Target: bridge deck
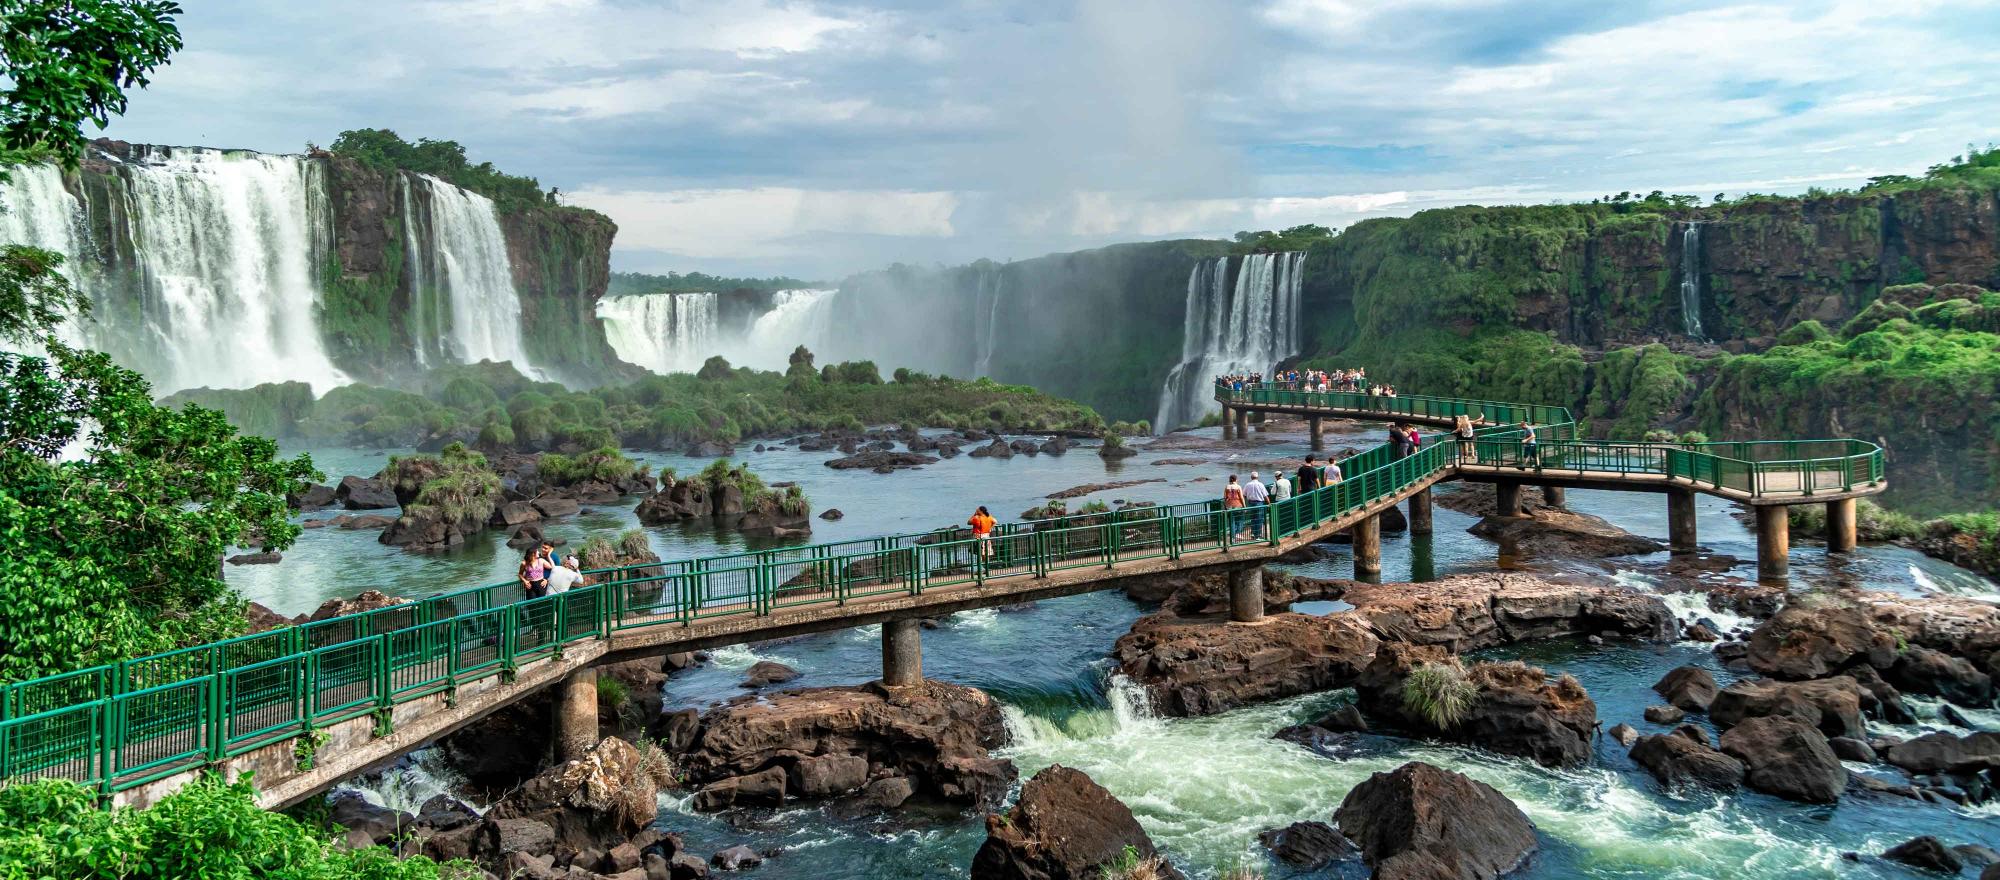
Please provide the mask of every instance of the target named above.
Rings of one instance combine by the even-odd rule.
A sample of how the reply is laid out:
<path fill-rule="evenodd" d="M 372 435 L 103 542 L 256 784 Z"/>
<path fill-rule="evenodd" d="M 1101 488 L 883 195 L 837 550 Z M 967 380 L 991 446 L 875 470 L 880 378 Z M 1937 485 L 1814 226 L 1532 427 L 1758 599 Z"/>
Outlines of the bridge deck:
<path fill-rule="evenodd" d="M 285 805 L 429 741 L 594 662 L 762 640 L 1114 588 L 1130 578 L 1260 562 L 1338 532 L 1444 479 L 1499 480 L 1648 491 L 1682 488 L 1764 506 L 1835 500 L 1882 491 L 1881 450 L 1857 441 L 1745 444 L 1620 443 L 1576 440 L 1566 412 L 1549 408 L 1430 398 L 1399 398 L 1391 414 L 1344 398 L 1258 390 L 1218 394 L 1228 406 L 1351 417 L 1446 420 L 1462 412 L 1503 412 L 1538 421 L 1542 442 L 1530 451 L 1506 425 L 1488 426 L 1475 441 L 1434 443 L 1399 460 L 1383 445 L 1344 461 L 1344 481 L 1266 507 L 1228 512 L 1215 501 L 1008 524 L 987 544 L 950 531 L 686 560 L 592 572 L 599 584 L 540 599 L 521 599 L 515 584 L 481 587 L 378 610 L 8 686 L 0 695 L 0 782 L 57 776 L 97 787 L 110 799 L 145 803 L 210 767 L 232 774 L 255 770 L 265 804 Z M 1266 517 L 1265 537 L 1245 536 L 1252 517 Z"/>

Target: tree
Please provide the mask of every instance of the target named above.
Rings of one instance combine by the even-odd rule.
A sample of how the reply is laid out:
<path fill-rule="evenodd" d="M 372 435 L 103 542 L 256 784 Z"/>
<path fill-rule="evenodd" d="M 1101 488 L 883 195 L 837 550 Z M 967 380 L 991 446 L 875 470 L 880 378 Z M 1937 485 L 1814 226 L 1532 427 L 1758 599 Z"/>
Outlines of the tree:
<path fill-rule="evenodd" d="M 150 383 L 99 353 L 73 350 L 50 338 L 48 359 L 0 352 L 0 541 L 11 557 L 0 579 L 0 681 L 29 678 L 234 635 L 244 629 L 241 604 L 219 576 L 222 556 L 233 545 L 285 550 L 300 532 L 290 521 L 286 497 L 318 477 L 309 458 L 281 459 L 272 439 L 238 435 L 220 412 L 195 406 L 172 410 L 153 404 Z"/>
<path fill-rule="evenodd" d="M 87 315 L 91 301 L 58 270 L 64 259 L 62 255 L 42 249 L 18 245 L 0 246 L 0 341 L 22 344 L 38 336 L 70 314 Z"/>
<path fill-rule="evenodd" d="M 709 357 L 696 374 L 698 379 L 717 381 L 729 378 L 732 373 L 732 367 L 726 359 L 718 355 Z"/>
<path fill-rule="evenodd" d="M 0 0 L 0 80 L 11 84 L 0 92 L 0 149 L 22 151 L 46 148 L 72 167 L 86 142 L 80 128 L 87 120 L 102 129 L 128 106 L 125 90 L 146 85 L 153 70 L 167 63 L 169 55 L 183 46 L 174 17 L 183 13 L 178 4 L 167 0 Z"/>

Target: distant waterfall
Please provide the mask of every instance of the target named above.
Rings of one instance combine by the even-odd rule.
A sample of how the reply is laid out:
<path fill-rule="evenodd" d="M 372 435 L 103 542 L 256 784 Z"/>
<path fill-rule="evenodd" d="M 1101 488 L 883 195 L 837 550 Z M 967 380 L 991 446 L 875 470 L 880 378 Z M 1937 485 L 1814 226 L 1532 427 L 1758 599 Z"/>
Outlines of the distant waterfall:
<path fill-rule="evenodd" d="M 1223 257 L 1198 263 L 1190 274 L 1186 294 L 1183 355 L 1164 385 L 1153 429 L 1160 434 L 1195 422 L 1216 408 L 1210 384 L 1215 376 L 1227 373 L 1270 372 L 1276 363 L 1299 352 L 1299 318 L 1305 253 L 1293 252 L 1281 254 L 1250 254 L 1239 258 Z M 1232 262 L 1238 265 L 1232 282 L 1230 271 Z"/>
<path fill-rule="evenodd" d="M 1701 223 L 1691 220 L 1684 229 L 1682 238 L 1681 277 L 1679 288 L 1684 333 L 1692 339 L 1706 340 L 1701 323 L 1702 293 L 1702 283 Z"/>
<path fill-rule="evenodd" d="M 977 340 L 976 354 L 973 372 L 974 378 L 991 376 L 991 362 L 996 346 L 1001 306 L 1006 285 L 1000 272 L 996 270 L 980 272 L 975 299 L 975 329 Z"/>
<path fill-rule="evenodd" d="M 428 327 L 429 335 L 417 334 L 419 358 L 433 337 L 443 336 L 454 359 L 468 363 L 486 360 L 510 362 L 525 374 L 536 375 L 523 344 L 520 300 L 514 282 L 506 244 L 491 199 L 426 175 L 413 175 L 427 197 L 419 203 L 428 210 L 410 210 L 406 234 L 411 240 L 410 278 L 413 327 Z"/>
<path fill-rule="evenodd" d="M 755 319 L 740 347 L 736 347 L 732 363 L 782 371 L 788 367 L 790 354 L 801 344 L 814 351 L 822 351 L 831 335 L 831 303 L 836 290 L 818 289 L 794 289 L 773 292 L 770 310 Z"/>
<path fill-rule="evenodd" d="M 703 293 L 666 293 L 604 298 L 597 303 L 596 315 L 604 322 L 607 340 L 621 359 L 660 374 L 697 371 L 707 357 L 717 354 L 719 321 L 717 294 Z"/>
<path fill-rule="evenodd" d="M 118 250 L 101 263 L 79 230 L 85 227 L 83 205 L 62 189 L 59 173 L 51 166 L 18 166 L 3 196 L 9 208 L 1 230 L 8 242 L 25 242 L 60 250 L 70 259 L 72 276 L 94 300 L 92 316 L 65 329 L 63 334 L 149 376 L 159 393 L 200 386 L 243 387 L 266 382 L 304 380 L 320 392 L 347 381 L 328 358 L 315 319 L 321 296 L 317 270 L 331 245 L 331 211 L 320 165 L 298 157 L 202 149 L 138 147 L 130 160 L 115 169 L 123 181 L 108 219 Z"/>

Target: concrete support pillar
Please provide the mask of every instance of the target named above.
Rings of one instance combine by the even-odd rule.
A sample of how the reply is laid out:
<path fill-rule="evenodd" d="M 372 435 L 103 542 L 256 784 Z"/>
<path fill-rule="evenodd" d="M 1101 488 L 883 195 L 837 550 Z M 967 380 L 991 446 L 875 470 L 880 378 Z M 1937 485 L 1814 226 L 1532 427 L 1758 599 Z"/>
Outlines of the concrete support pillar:
<path fill-rule="evenodd" d="M 1697 535 L 1695 497 L 1693 491 L 1678 489 L 1668 492 L 1669 509 L 1668 514 L 1671 551 L 1681 553 L 1692 552 L 1697 549 Z"/>
<path fill-rule="evenodd" d="M 1264 616 L 1265 597 L 1263 585 L 1263 571 L 1261 567 L 1250 567 L 1231 571 L 1229 575 L 1230 607 L 1231 620 L 1237 622 L 1255 622 Z"/>
<path fill-rule="evenodd" d="M 1325 446 L 1322 418 L 1318 416 L 1308 416 L 1310 440 L 1310 449 L 1314 451 L 1323 451 Z"/>
<path fill-rule="evenodd" d="M 1851 552 L 1857 544 L 1857 500 L 1852 498 L 1829 502 L 1826 503 L 1827 547 L 1830 552 Z"/>
<path fill-rule="evenodd" d="M 1500 482 L 1496 484 L 1497 500 L 1497 515 L 1505 517 L 1518 517 L 1523 515 L 1522 498 L 1522 484 L 1515 482 Z"/>
<path fill-rule="evenodd" d="M 1433 530 L 1432 500 L 1431 489 L 1426 487 L 1411 495 L 1408 501 L 1408 521 L 1410 534 L 1417 535 L 1431 534 Z"/>
<path fill-rule="evenodd" d="M 1787 508 L 1782 506 L 1759 506 L 1755 508 L 1757 519 L 1758 554 L 1758 572 L 1760 581 L 1784 581 L 1788 575 L 1789 533 L 1789 520 Z"/>
<path fill-rule="evenodd" d="M 1260 433 L 1268 431 L 1268 413 L 1260 410 L 1252 412 L 1251 417 L 1251 421 L 1256 425 L 1255 430 Z"/>
<path fill-rule="evenodd" d="M 1247 439 L 1250 432 L 1249 423 L 1250 412 L 1246 409 L 1238 408 L 1236 411 L 1236 432 L 1238 439 Z"/>
<path fill-rule="evenodd" d="M 593 668 L 584 668 L 573 672 L 559 684 L 553 719 L 556 761 L 563 762 L 585 758 L 598 743 L 598 704 L 597 671 Z"/>
<path fill-rule="evenodd" d="M 1367 576 L 1379 576 L 1381 569 L 1380 555 L 1381 541 L 1380 520 L 1379 515 L 1371 515 L 1355 525 L 1351 531 L 1354 566 L 1357 579 L 1367 580 Z"/>
<path fill-rule="evenodd" d="M 1545 506 L 1554 507 L 1563 507 L 1566 503 L 1566 491 L 1564 487 L 1554 486 L 1542 486 L 1543 502 Z"/>
<path fill-rule="evenodd" d="M 893 687 L 918 685 L 923 681 L 920 621 L 914 617 L 884 622 L 882 633 L 883 663 L 882 684 Z"/>
<path fill-rule="evenodd" d="M 1222 438 L 1227 440 L 1235 438 L 1235 424 L 1234 419 L 1235 411 L 1232 407 L 1224 406 L 1221 412 L 1221 418 Z"/>

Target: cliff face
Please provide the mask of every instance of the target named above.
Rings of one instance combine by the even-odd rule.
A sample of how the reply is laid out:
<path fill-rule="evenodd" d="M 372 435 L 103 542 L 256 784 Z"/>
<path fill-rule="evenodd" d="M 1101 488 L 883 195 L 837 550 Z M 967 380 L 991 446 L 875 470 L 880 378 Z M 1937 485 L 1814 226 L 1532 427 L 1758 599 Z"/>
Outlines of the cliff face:
<path fill-rule="evenodd" d="M 1889 285 L 1918 282 L 2000 284 L 2000 189 L 1968 186 L 1913 189 L 1889 194 L 1757 199 L 1708 208 L 1587 205 L 1444 209 L 1400 219 L 1364 220 L 1314 251 L 1306 298 L 1312 314 L 1333 320 L 1320 328 L 1321 350 L 1341 347 L 1361 333 L 1444 327 L 1502 326 L 1549 332 L 1562 342 L 1591 347 L 1662 340 L 1687 341 L 1680 290 L 1686 265 L 1692 265 L 1701 287 L 1700 318 L 1705 336 L 1734 348 L 1761 348 L 1793 324 L 1810 318 L 1834 325 L 1853 317 Z M 1689 261 L 1682 250 L 1691 242 L 1700 249 Z M 1690 224 L 1699 224 L 1698 236 L 1684 235 Z"/>
<path fill-rule="evenodd" d="M 595 212 L 564 208 L 552 208 L 504 214 L 500 218 L 521 303 L 527 352 L 535 362 L 575 387 L 600 383 L 632 370 L 617 359 L 606 340 L 602 324 L 595 315 L 596 301 L 603 296 L 609 281 L 609 253 L 617 227 L 609 218 Z"/>

